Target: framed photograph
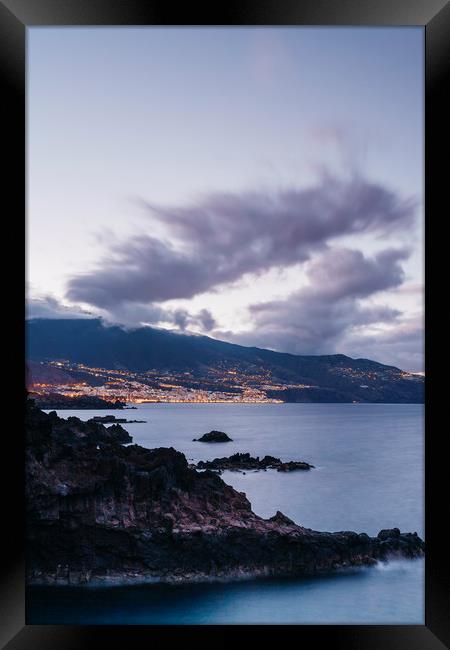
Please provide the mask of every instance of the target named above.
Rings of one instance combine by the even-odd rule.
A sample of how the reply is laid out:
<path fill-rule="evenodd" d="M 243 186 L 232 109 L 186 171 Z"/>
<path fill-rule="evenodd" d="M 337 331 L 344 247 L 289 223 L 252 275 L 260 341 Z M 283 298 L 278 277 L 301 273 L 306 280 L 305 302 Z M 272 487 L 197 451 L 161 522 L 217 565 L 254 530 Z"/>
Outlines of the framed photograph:
<path fill-rule="evenodd" d="M 9 439 L 5 461 L 14 471 L 6 483 L 8 535 L 3 574 L 2 648 L 90 648 L 113 639 L 126 647 L 140 647 L 154 636 L 186 642 L 207 635 L 213 642 L 300 634 L 303 641 L 353 649 L 382 648 L 439 650 L 449 643 L 445 539 L 442 495 L 449 491 L 442 435 L 431 434 L 430 418 L 446 401 L 431 363 L 443 364 L 434 323 L 431 343 L 429 293 L 425 299 L 425 278 L 442 277 L 445 254 L 430 250 L 430 232 L 443 208 L 444 168 L 431 165 L 444 150 L 445 110 L 443 78 L 448 57 L 449 7 L 445 2 L 309 2 L 219 7 L 213 12 L 169 11 L 159 3 L 0 1 L 1 63 L 6 84 L 8 187 L 16 213 L 17 243 L 25 242 L 25 315 L 18 304 L 18 352 L 7 349 L 6 368 L 17 368 L 17 395 L 23 396 L 22 351 L 25 358 L 25 434 Z"/>

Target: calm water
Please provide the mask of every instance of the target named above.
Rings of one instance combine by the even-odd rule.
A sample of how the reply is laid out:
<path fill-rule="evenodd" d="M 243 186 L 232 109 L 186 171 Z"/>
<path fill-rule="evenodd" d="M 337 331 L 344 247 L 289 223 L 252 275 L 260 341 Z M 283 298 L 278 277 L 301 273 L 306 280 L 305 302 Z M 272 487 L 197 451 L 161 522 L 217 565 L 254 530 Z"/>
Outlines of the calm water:
<path fill-rule="evenodd" d="M 287 460 L 305 460 L 316 466 L 315 470 L 285 474 L 273 471 L 240 473 L 224 472 L 223 479 L 247 495 L 256 513 L 268 518 L 280 510 L 299 524 L 319 530 L 352 530 L 375 535 L 382 528 L 398 526 L 402 531 L 417 531 L 423 538 L 423 405 L 303 404 L 264 405 L 210 404 L 153 404 L 126 411 L 59 411 L 62 417 L 76 415 L 82 419 L 108 414 L 146 420 L 145 424 L 124 425 L 137 443 L 145 447 L 172 446 L 194 461 L 229 455 L 238 451 L 261 456 L 268 454 Z M 398 561 L 368 569 L 314 579 L 263 580 L 238 583 L 188 586 L 150 586 L 81 590 L 65 588 L 31 590 L 28 601 L 28 623 L 105 624 L 324 623 L 424 624 L 424 567 L 422 561 Z M 224 430 L 233 438 L 233 442 L 212 444 L 198 443 L 191 440 L 212 429 Z"/>

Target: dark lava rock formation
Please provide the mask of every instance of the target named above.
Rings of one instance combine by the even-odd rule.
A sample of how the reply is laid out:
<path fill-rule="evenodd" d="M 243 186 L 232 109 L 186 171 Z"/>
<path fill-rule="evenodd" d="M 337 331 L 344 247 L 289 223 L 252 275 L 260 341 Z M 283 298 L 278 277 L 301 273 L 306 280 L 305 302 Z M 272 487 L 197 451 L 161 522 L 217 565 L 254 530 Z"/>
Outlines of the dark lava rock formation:
<path fill-rule="evenodd" d="M 99 397 L 86 395 L 75 397 L 70 397 L 56 393 L 51 393 L 44 395 L 31 392 L 38 406 L 43 409 L 56 409 L 60 410 L 65 409 L 118 409 L 122 410 L 126 406 L 125 402 L 118 401 L 112 402 Z"/>
<path fill-rule="evenodd" d="M 226 433 L 219 431 L 213 430 L 207 433 L 206 433 L 198 439 L 193 439 L 193 441 L 208 442 L 227 442 L 232 440 Z"/>
<path fill-rule="evenodd" d="M 227 470 L 235 471 L 277 469 L 280 472 L 288 472 L 296 470 L 308 470 L 315 467 L 303 461 L 290 461 L 284 462 L 280 459 L 272 456 L 266 455 L 262 459 L 251 457 L 249 453 L 237 453 L 229 457 L 217 458 L 210 461 L 199 461 L 196 466 L 197 469 L 206 469 L 218 471 Z"/>
<path fill-rule="evenodd" d="M 370 565 L 393 554 L 412 558 L 424 554 L 424 544 L 416 533 L 401 533 L 398 529 L 384 530 L 376 537 L 346 531 L 334 533 L 318 532 L 299 526 L 279 512 L 268 520 L 254 514 L 246 496 L 224 483 L 218 475 L 209 471 L 199 472 L 188 467 L 185 455 L 171 448 L 145 449 L 136 445 L 122 445 L 131 439 L 119 424 L 107 428 L 101 423 L 83 422 L 76 418 L 61 419 L 55 413 L 45 414 L 28 400 L 26 426 L 27 584 L 103 584 L 154 581 L 184 581 L 234 579 L 243 577 L 311 574 L 354 565 Z"/>
<path fill-rule="evenodd" d="M 95 416 L 90 420 L 97 422 L 104 423 L 102 424 L 109 423 L 144 423 L 147 421 L 137 420 L 128 420 L 125 418 L 117 418 L 113 415 L 108 415 L 104 416 Z"/>

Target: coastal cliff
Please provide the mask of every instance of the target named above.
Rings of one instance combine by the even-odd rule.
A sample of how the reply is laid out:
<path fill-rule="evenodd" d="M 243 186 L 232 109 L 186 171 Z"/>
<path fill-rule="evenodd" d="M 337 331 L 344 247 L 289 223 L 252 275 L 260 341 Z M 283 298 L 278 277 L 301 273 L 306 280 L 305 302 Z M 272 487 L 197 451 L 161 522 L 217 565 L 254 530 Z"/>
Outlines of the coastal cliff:
<path fill-rule="evenodd" d="M 369 565 L 393 555 L 413 558 L 424 554 L 424 542 L 414 533 L 401 533 L 397 528 L 382 531 L 375 537 L 348 531 L 332 533 L 314 531 L 298 525 L 279 512 L 268 520 L 254 514 L 246 496 L 226 484 L 216 473 L 209 471 L 199 472 L 189 466 L 184 455 L 172 448 L 146 449 L 132 443 L 127 432 L 118 423 L 109 427 L 94 421 L 83 422 L 77 418 L 61 419 L 55 413 L 45 414 L 27 399 L 26 431 L 27 579 L 29 584 L 75 584 L 137 583 L 156 580 L 167 581 L 186 581 L 232 579 L 257 576 L 275 576 L 312 574 L 355 565 Z"/>

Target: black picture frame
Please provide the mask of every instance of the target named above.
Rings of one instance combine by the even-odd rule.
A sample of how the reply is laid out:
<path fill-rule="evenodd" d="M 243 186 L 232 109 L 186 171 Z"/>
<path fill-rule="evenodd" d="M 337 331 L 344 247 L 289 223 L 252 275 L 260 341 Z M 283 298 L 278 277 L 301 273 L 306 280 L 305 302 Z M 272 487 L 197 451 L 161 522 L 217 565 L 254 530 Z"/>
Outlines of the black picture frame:
<path fill-rule="evenodd" d="M 443 512 L 448 493 L 448 461 L 444 452 L 446 424 L 436 425 L 439 411 L 445 409 L 444 387 L 437 379 L 435 368 L 443 364 L 438 327 L 443 331 L 442 315 L 432 316 L 437 303 L 432 303 L 431 290 L 435 283 L 445 277 L 446 257 L 440 232 L 440 219 L 447 218 L 446 164 L 438 164 L 446 155 L 447 104 L 444 99 L 447 46 L 449 37 L 450 7 L 446 0 L 324 0 L 295 1 L 265 0 L 259 2 L 235 1 L 204 9 L 188 4 L 176 8 L 169 3 L 128 0 L 0 0 L 0 68 L 4 82 L 3 158 L 7 163 L 4 174 L 4 195 L 12 201 L 7 217 L 17 226 L 17 234 L 11 244 L 16 246 L 17 284 L 23 280 L 25 191 L 25 65 L 26 27 L 42 25 L 292 25 L 424 26 L 425 31 L 426 108 L 425 113 L 425 165 L 426 383 L 425 501 L 426 521 L 426 617 L 424 626 L 387 625 L 297 626 L 238 626 L 25 626 L 24 529 L 23 469 L 24 447 L 17 416 L 12 436 L 9 432 L 2 443 L 8 447 L 2 461 L 12 470 L 3 491 L 2 521 L 8 524 L 2 536 L 6 547 L 2 553 L 0 642 L 7 650 L 89 648 L 113 641 L 123 648 L 140 647 L 160 639 L 185 643 L 204 636 L 212 644 L 224 644 L 236 639 L 251 640 L 260 632 L 269 643 L 292 634 L 292 639 L 309 648 L 319 644 L 335 648 L 374 650 L 431 650 L 449 647 L 450 638 L 448 586 L 445 569 L 449 551 L 445 547 L 447 518 Z M 23 371 L 19 361 L 24 349 L 24 310 L 21 290 L 4 281 L 7 303 L 15 307 L 10 331 L 17 334 L 17 347 L 7 345 L 4 351 L 5 364 L 9 369 L 9 387 L 18 397 L 20 408 L 23 391 Z"/>

